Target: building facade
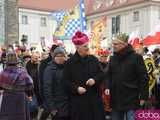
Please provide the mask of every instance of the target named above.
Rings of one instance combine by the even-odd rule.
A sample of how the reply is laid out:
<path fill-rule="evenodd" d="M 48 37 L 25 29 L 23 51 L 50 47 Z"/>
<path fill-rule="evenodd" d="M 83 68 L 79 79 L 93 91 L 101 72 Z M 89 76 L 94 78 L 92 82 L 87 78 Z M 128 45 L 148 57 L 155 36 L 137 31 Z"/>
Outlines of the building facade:
<path fill-rule="evenodd" d="M 63 1 L 57 1 L 57 0 L 53 2 L 53 0 L 19 0 L 18 7 L 19 5 L 19 41 L 20 41 L 24 38 L 28 40 L 28 44 L 31 45 L 38 44 L 42 44 L 42 47 L 44 44 L 48 44 L 52 45 L 53 43 L 53 35 L 57 26 L 57 25 L 56 21 L 52 15 L 54 11 L 66 9 L 70 9 L 74 7 L 78 2 L 78 0 L 69 0 L 67 4 L 66 4 L 65 0 Z M 68 41 L 66 41 L 66 44 L 68 44 Z"/>
<path fill-rule="evenodd" d="M 102 26 L 103 29 L 98 31 L 103 31 L 106 39 L 105 38 L 105 42 L 111 43 L 111 38 L 118 33 L 122 32 L 130 34 L 130 33 L 138 31 L 140 37 L 143 38 L 149 34 L 150 32 L 154 31 L 157 25 L 160 25 L 160 1 L 153 0 L 95 0 L 95 2 L 96 4 L 92 3 L 92 4 L 87 3 L 89 7 L 87 8 L 91 10 L 87 10 L 88 22 L 88 28 L 92 31 L 92 24 L 100 20 L 104 17 L 106 17 L 106 26 L 104 31 Z M 103 41 L 101 38 L 100 41 Z M 93 9 L 93 13 L 92 11 Z"/>
<path fill-rule="evenodd" d="M 0 0 L 0 29 L 1 27 L 0 34 L 0 44 L 3 44 L 5 40 L 5 23 L 4 10 L 4 0 Z"/>
<path fill-rule="evenodd" d="M 26 40 L 27 38 L 28 44 L 49 44 L 43 42 L 49 42 L 53 40 L 53 34 L 56 24 L 56 20 L 55 22 L 52 16 L 52 13 L 50 12 L 37 10 L 33 10 L 29 9 L 19 8 L 19 41 L 21 41 L 25 36 Z"/>

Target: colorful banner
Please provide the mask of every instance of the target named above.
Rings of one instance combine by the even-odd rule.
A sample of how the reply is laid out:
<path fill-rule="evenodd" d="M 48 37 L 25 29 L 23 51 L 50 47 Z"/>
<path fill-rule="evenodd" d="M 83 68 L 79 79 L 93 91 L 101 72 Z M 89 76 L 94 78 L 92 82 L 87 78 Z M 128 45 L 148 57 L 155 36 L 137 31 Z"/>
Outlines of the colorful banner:
<path fill-rule="evenodd" d="M 105 16 L 103 17 L 102 17 L 97 20 L 91 22 L 91 33 L 93 34 L 91 40 L 91 48 L 97 50 L 101 48 L 101 42 L 107 38 L 107 17 Z"/>
<path fill-rule="evenodd" d="M 83 0 L 80 0 L 80 4 L 76 6 L 73 10 L 63 11 L 61 11 L 53 13 L 53 15 L 57 22 L 57 29 L 55 30 L 54 37 L 56 37 L 63 40 L 67 39 L 71 39 L 71 38 L 75 33 L 75 32 L 79 30 L 85 32 L 87 28 L 86 19 L 85 13 L 84 2 Z"/>
<path fill-rule="evenodd" d="M 155 45 L 159 45 L 160 43 L 160 32 L 156 32 L 155 35 L 151 36 L 150 35 L 145 38 L 144 37 L 143 44 L 146 46 Z"/>

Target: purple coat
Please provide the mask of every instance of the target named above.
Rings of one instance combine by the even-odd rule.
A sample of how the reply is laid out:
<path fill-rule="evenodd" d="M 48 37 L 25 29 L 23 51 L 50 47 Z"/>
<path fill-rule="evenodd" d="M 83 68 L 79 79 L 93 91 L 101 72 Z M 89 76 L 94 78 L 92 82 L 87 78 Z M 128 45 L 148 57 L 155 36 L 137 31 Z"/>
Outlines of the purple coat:
<path fill-rule="evenodd" d="M 25 91 L 31 89 L 32 87 L 32 83 L 33 83 L 31 78 L 27 73 L 27 72 L 24 68 L 18 67 L 7 67 L 0 75 L 0 88 L 4 90 L 3 96 L 2 103 L 0 111 L 0 120 L 30 120 L 30 117 L 27 106 L 27 101 Z"/>

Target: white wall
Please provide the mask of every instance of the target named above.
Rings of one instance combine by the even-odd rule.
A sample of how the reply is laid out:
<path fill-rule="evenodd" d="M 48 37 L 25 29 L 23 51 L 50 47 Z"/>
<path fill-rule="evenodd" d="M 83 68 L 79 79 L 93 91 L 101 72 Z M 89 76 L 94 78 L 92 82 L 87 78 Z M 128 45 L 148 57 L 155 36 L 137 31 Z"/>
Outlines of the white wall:
<path fill-rule="evenodd" d="M 56 27 L 56 21 L 54 21 L 53 16 L 52 18 L 51 13 L 47 12 L 37 11 L 25 9 L 19 9 L 19 36 L 20 34 L 19 40 L 21 40 L 21 37 L 23 34 L 28 36 L 28 42 L 31 43 L 40 43 L 40 39 L 41 37 L 45 37 L 49 42 L 52 41 L 52 36 L 54 31 Z M 41 20 L 41 17 L 46 17 L 47 21 L 47 26 L 43 27 L 40 24 Z M 28 24 L 24 25 L 23 23 L 22 25 L 22 15 L 24 15 L 28 16 Z"/>
<path fill-rule="evenodd" d="M 140 34 L 140 36 L 144 36 L 146 34 L 150 31 L 150 18 L 149 20 L 150 14 L 149 15 L 150 11 L 150 7 L 146 7 L 139 9 L 140 8 L 136 9 L 133 9 L 128 11 L 122 12 L 121 12 L 108 16 L 108 24 L 110 29 L 109 30 L 109 38 L 111 38 L 112 34 L 112 17 L 114 17 L 118 15 L 120 15 L 121 22 L 120 23 L 120 32 L 124 33 L 128 33 L 128 34 L 134 31 L 137 31 L 138 30 Z M 133 14 L 135 11 L 139 11 L 139 21 L 135 22 L 133 20 Z"/>
<path fill-rule="evenodd" d="M 158 6 L 159 5 L 155 5 L 151 7 L 151 15 L 150 19 L 151 29 L 150 28 L 151 32 L 154 31 L 155 31 L 157 25 L 160 25 L 160 20 L 159 15 L 160 9 L 160 5 Z"/>

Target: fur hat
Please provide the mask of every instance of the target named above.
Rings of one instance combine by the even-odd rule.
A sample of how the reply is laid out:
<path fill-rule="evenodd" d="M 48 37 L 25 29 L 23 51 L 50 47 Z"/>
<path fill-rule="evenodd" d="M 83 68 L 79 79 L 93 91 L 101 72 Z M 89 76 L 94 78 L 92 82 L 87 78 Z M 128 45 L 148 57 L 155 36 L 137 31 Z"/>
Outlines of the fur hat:
<path fill-rule="evenodd" d="M 77 46 L 82 45 L 90 41 L 89 40 L 89 39 L 87 35 L 79 31 L 78 30 L 72 38 L 72 40 L 73 44 Z"/>

